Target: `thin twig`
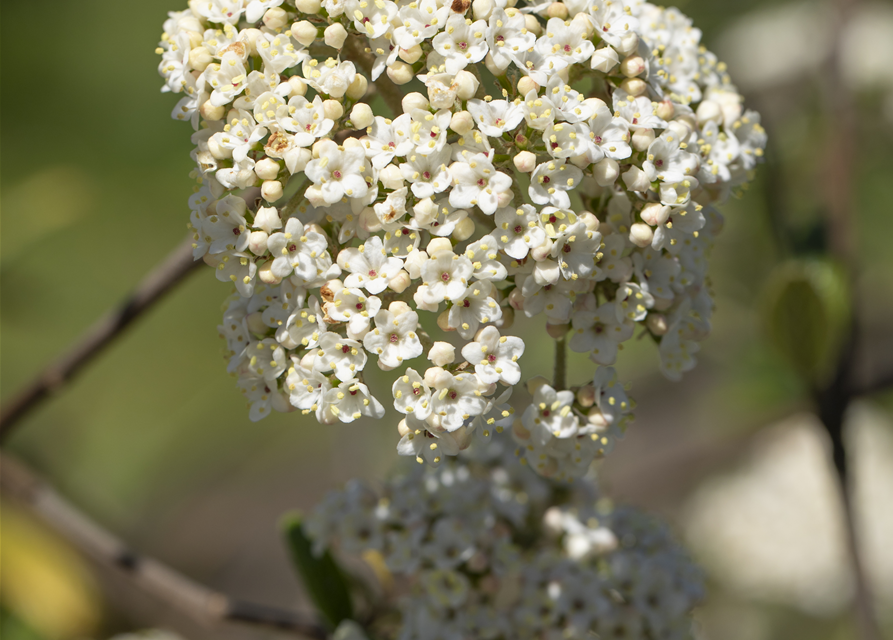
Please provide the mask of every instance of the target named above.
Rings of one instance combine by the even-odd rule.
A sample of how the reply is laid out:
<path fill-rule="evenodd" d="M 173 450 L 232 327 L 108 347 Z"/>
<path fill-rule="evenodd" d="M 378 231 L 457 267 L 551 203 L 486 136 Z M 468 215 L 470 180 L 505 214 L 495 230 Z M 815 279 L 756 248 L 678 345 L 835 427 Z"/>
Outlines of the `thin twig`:
<path fill-rule="evenodd" d="M 200 623 L 209 624 L 235 622 L 289 631 L 305 638 L 323 640 L 328 637 L 325 631 L 317 622 L 295 612 L 235 599 L 210 589 L 179 573 L 155 559 L 141 555 L 131 549 L 122 541 L 86 516 L 22 463 L 6 454 L 0 453 L 0 487 L 9 495 L 20 502 L 64 538 L 96 561 L 118 569 L 134 584 L 161 600 L 168 606 L 181 612 Z"/>
<path fill-rule="evenodd" d="M 566 390 L 567 349 L 566 340 L 566 335 L 554 340 L 555 346 L 554 375 L 553 373 L 553 387 L 558 391 Z"/>
<path fill-rule="evenodd" d="M 28 414 L 76 374 L 129 326 L 138 317 L 150 308 L 167 293 L 202 261 L 193 261 L 191 238 L 182 244 L 144 278 L 120 306 L 103 316 L 76 341 L 69 351 L 47 367 L 29 384 L 12 397 L 0 413 L 0 442 L 8 438 L 13 428 Z"/>

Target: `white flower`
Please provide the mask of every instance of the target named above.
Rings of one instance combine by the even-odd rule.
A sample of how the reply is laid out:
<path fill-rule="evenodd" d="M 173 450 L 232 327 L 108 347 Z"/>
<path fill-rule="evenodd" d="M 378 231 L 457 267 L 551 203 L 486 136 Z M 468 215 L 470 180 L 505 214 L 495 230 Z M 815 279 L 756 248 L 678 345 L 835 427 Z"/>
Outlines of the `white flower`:
<path fill-rule="evenodd" d="M 469 208 L 477 205 L 485 214 L 493 214 L 499 206 L 499 196 L 503 193 L 510 193 L 512 181 L 511 177 L 496 170 L 488 157 L 483 154 L 477 154 L 472 156 L 465 161 L 455 162 L 449 168 L 455 185 L 450 192 L 450 205 L 461 208 Z"/>
<path fill-rule="evenodd" d="M 653 169 L 659 180 L 670 183 L 680 182 L 687 177 L 696 175 L 699 168 L 699 161 L 698 156 L 685 150 L 680 146 L 681 140 L 671 131 L 667 131 L 652 142 L 647 151 L 648 160 L 643 164 L 646 171 Z"/>
<path fill-rule="evenodd" d="M 346 322 L 348 336 L 356 340 L 361 340 L 370 328 L 372 318 L 381 308 L 381 300 L 375 296 L 365 294 L 358 288 L 345 287 L 336 293 L 332 302 L 326 303 L 326 310 L 330 318 L 339 322 Z"/>
<path fill-rule="evenodd" d="M 595 310 L 582 309 L 572 313 L 573 332 L 569 345 L 570 349 L 576 352 L 591 352 L 591 359 L 599 364 L 610 365 L 614 363 L 617 356 L 619 344 L 631 338 L 634 330 L 634 323 L 625 317 L 619 318 L 614 302 L 609 302 L 601 305 Z"/>
<path fill-rule="evenodd" d="M 399 412 L 408 415 L 410 414 L 423 421 L 431 412 L 430 404 L 431 394 L 430 389 L 425 385 L 421 376 L 413 368 L 407 368 L 404 376 L 397 378 L 392 387 L 392 394 L 394 398 L 394 406 Z"/>
<path fill-rule="evenodd" d="M 536 50 L 547 59 L 551 69 L 558 70 L 587 59 L 591 56 L 594 50 L 594 46 L 591 41 L 585 38 L 584 28 L 578 23 L 572 21 L 568 26 L 563 20 L 556 18 L 551 18 L 544 29 L 544 33 L 536 42 Z"/>
<path fill-rule="evenodd" d="M 529 191 L 529 195 L 534 204 L 547 205 L 552 205 L 559 208 L 569 208 L 571 203 L 567 192 L 578 186 L 583 175 L 580 169 L 563 161 L 552 160 L 548 162 L 538 165 L 531 176 Z"/>
<path fill-rule="evenodd" d="M 284 348 L 274 339 L 269 338 L 258 342 L 249 343 L 245 348 L 244 356 L 248 361 L 248 368 L 255 375 L 271 382 L 280 376 L 287 368 L 287 362 Z"/>
<path fill-rule="evenodd" d="M 244 90 L 247 73 L 241 57 L 235 51 L 227 51 L 223 56 L 219 64 L 209 66 L 205 73 L 208 75 L 208 82 L 212 90 L 210 101 L 215 106 L 225 106 Z"/>
<path fill-rule="evenodd" d="M 289 401 L 292 405 L 305 413 L 318 412 L 325 406 L 325 396 L 332 386 L 327 377 L 321 373 L 305 369 L 297 364 L 289 370 L 286 380 L 286 387 L 289 393 Z"/>
<path fill-rule="evenodd" d="M 421 109 L 414 109 L 411 113 L 410 138 L 415 145 L 415 152 L 422 155 L 434 154 L 442 150 L 446 145 L 448 129 L 452 113 L 444 109 L 433 114 Z"/>
<path fill-rule="evenodd" d="M 345 12 L 354 22 L 354 27 L 368 38 L 373 39 L 381 37 L 391 31 L 391 23 L 397 12 L 397 5 L 389 0 L 345 0 Z"/>
<path fill-rule="evenodd" d="M 365 366 L 367 359 L 366 353 L 359 342 L 345 338 L 335 333 L 324 333 L 319 341 L 318 350 L 313 364 L 314 370 L 324 372 L 334 370 L 335 375 L 339 380 L 348 381 L 355 377 Z"/>
<path fill-rule="evenodd" d="M 469 419 L 482 413 L 486 407 L 486 401 L 482 394 L 483 383 L 473 374 L 462 373 L 455 375 L 442 370 L 433 377 L 431 406 L 433 415 L 439 417 L 440 425 L 444 430 L 451 432 L 456 431 Z"/>
<path fill-rule="evenodd" d="M 576 435 L 577 420 L 573 412 L 574 393 L 566 390 L 557 391 L 546 383 L 538 387 L 533 396 L 532 404 L 527 407 L 521 418 L 523 426 L 532 434 L 538 443 L 545 444 L 553 437 L 560 438 L 568 438 Z"/>
<path fill-rule="evenodd" d="M 401 26 L 394 29 L 393 38 L 400 48 L 411 49 L 415 44 L 420 44 L 436 35 L 449 15 L 449 5 L 440 6 L 436 0 L 421 0 L 400 7 L 397 18 Z"/>
<path fill-rule="evenodd" d="M 328 134 L 334 126 L 334 121 L 326 118 L 321 98 L 317 94 L 312 102 L 301 96 L 295 96 L 290 99 L 287 105 L 278 106 L 276 113 L 276 118 L 278 125 L 287 131 L 294 133 L 294 144 L 299 147 L 307 147 L 311 145 L 318 139 Z"/>
<path fill-rule="evenodd" d="M 352 62 L 329 58 L 322 64 L 314 59 L 304 62 L 302 66 L 302 75 L 307 83 L 316 90 L 333 98 L 339 98 L 343 96 L 356 76 L 356 69 Z"/>
<path fill-rule="evenodd" d="M 329 410 L 336 415 L 341 422 L 349 423 L 366 416 L 378 419 L 384 416 L 385 411 L 380 402 L 371 395 L 367 386 L 355 379 L 344 380 L 338 387 L 326 391 L 325 401 L 329 406 Z"/>
<path fill-rule="evenodd" d="M 396 316 L 391 311 L 381 310 L 375 316 L 375 328 L 366 334 L 362 342 L 367 351 L 377 354 L 380 366 L 392 369 L 401 365 L 404 360 L 409 360 L 421 355 L 423 351 L 422 345 L 416 333 L 418 328 L 418 314 L 412 311 L 407 311 Z"/>
<path fill-rule="evenodd" d="M 426 288 L 425 296 L 433 305 L 445 300 L 459 300 L 465 293 L 468 281 L 474 270 L 471 261 L 463 256 L 458 256 L 450 252 L 439 253 L 436 258 L 427 260 L 421 268 L 420 275 Z"/>
<path fill-rule="evenodd" d="M 373 123 L 367 130 L 368 134 L 361 139 L 366 152 L 367 157 L 371 159 L 373 167 L 379 169 L 388 165 L 395 156 L 404 157 L 413 147 L 413 142 L 410 137 L 412 123 L 409 114 L 403 114 L 391 122 L 382 117 L 376 116 Z"/>
<path fill-rule="evenodd" d="M 578 222 L 566 228 L 554 241 L 551 255 L 558 262 L 563 278 L 571 280 L 598 275 L 598 255 L 602 237 L 598 232 L 589 231 L 584 222 Z"/>
<path fill-rule="evenodd" d="M 507 274 L 507 269 L 499 260 L 498 248 L 499 244 L 493 236 L 487 235 L 468 245 L 464 255 L 472 262 L 474 278 L 480 280 L 503 281 Z"/>
<path fill-rule="evenodd" d="M 419 199 L 427 198 L 444 191 L 450 187 L 452 179 L 446 164 L 450 158 L 450 150 L 445 147 L 440 151 L 429 155 L 411 154 L 407 157 L 407 162 L 400 164 L 400 169 L 404 179 L 411 183 L 411 191 Z"/>
<path fill-rule="evenodd" d="M 256 47 L 265 65 L 265 69 L 281 75 L 287 69 L 295 66 L 300 62 L 308 60 L 310 56 L 305 50 L 296 48 L 291 38 L 284 34 L 271 34 L 267 33 L 257 37 Z"/>
<path fill-rule="evenodd" d="M 501 137 L 503 133 L 514 130 L 524 118 L 524 113 L 521 107 L 512 102 L 505 100 L 498 100 L 487 102 L 480 100 L 468 100 L 467 109 L 474 118 L 476 125 L 483 134 L 492 137 Z"/>
<path fill-rule="evenodd" d="M 345 196 L 352 198 L 362 198 L 368 193 L 368 186 L 363 176 L 365 169 L 365 155 L 361 147 L 352 147 L 340 149 L 334 143 L 326 145 L 325 156 L 309 161 L 304 172 L 319 190 L 323 202 L 330 205 L 340 201 Z"/>
<path fill-rule="evenodd" d="M 521 376 L 521 368 L 516 362 L 524 352 L 525 346 L 521 339 L 513 336 L 500 336 L 498 328 L 490 326 L 483 329 L 477 337 L 476 341 L 468 344 L 461 350 L 464 358 L 475 366 L 475 372 L 484 383 L 490 383 L 501 382 L 510 386 L 519 383 Z"/>
<path fill-rule="evenodd" d="M 209 245 L 209 251 L 213 254 L 229 251 L 242 252 L 247 249 L 249 236 L 247 229 L 247 222 L 244 217 L 246 209 L 245 200 L 236 196 L 228 195 L 217 202 L 216 211 L 200 222 L 201 227 L 196 229 L 202 240 Z"/>
<path fill-rule="evenodd" d="M 491 296 L 493 289 L 492 285 L 487 279 L 471 284 L 466 290 L 463 296 L 456 300 L 450 308 L 448 316 L 448 326 L 457 330 L 460 336 L 465 339 L 470 339 L 475 333 L 480 325 L 492 322 L 496 322 L 502 318 L 502 311 L 500 306 Z"/>
<path fill-rule="evenodd" d="M 267 247 L 274 259 L 272 266 L 273 273 L 281 278 L 293 275 L 297 276 L 306 282 L 314 281 L 318 274 L 318 266 L 316 259 L 326 252 L 326 242 L 325 237 L 314 231 L 305 231 L 304 226 L 297 218 L 289 218 L 283 232 L 278 232 L 268 236 Z"/>
<path fill-rule="evenodd" d="M 379 294 L 387 288 L 388 281 L 396 275 L 402 267 L 402 260 L 395 257 L 388 257 L 380 237 L 374 235 L 359 248 L 350 248 L 344 249 L 339 257 L 350 273 L 344 280 L 345 286 L 351 288 L 365 288 L 370 294 Z"/>
<path fill-rule="evenodd" d="M 497 8 L 490 16 L 486 35 L 490 53 L 496 65 L 500 68 L 507 68 L 512 61 L 512 55 L 531 48 L 536 40 L 534 34 L 527 29 L 524 14 L 514 8 Z"/>
<path fill-rule="evenodd" d="M 453 13 L 448 17 L 444 31 L 433 38 L 432 45 L 435 51 L 445 57 L 446 73 L 454 75 L 468 64 L 477 62 L 483 59 L 489 50 L 486 41 L 487 23 L 483 21 L 477 21 L 467 25 L 464 16 Z"/>
<path fill-rule="evenodd" d="M 547 152 L 554 158 L 570 158 L 582 154 L 586 150 L 588 142 L 588 133 L 584 125 L 567 123 L 555 123 L 547 126 L 544 130 L 542 139 L 546 146 Z"/>

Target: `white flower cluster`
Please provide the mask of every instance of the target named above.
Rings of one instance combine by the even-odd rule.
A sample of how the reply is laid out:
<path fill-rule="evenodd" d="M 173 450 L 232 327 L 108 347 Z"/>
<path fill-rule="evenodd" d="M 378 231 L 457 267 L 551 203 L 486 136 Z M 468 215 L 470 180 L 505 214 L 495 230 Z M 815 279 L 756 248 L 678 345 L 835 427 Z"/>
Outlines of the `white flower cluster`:
<path fill-rule="evenodd" d="M 296 408 L 324 423 L 382 417 L 386 410 L 363 379 L 370 357 L 383 371 L 395 371 L 390 397 L 402 419 L 400 453 L 436 463 L 512 420 L 505 392 L 521 380 L 522 339 L 505 334 L 516 312 L 545 317 L 551 336 L 590 356 L 597 367 L 592 383 L 575 395 L 556 381 L 538 388 L 514 431 L 526 460 L 546 475 L 578 475 L 611 444 L 606 431 L 620 429 L 631 408 L 611 366 L 638 326 L 658 343 L 663 373 L 674 379 L 693 366 L 698 343 L 709 332 L 712 302 L 708 289 L 707 253 L 723 222 L 713 206 L 746 185 L 767 141 L 757 113 L 746 111 L 722 64 L 700 44 L 700 33 L 682 13 L 637 0 L 573 0 L 538 3 L 508 0 L 190 0 L 189 9 L 169 15 L 158 51 L 165 90 L 184 94 L 172 116 L 193 123 L 198 186 L 190 201 L 195 253 L 236 288 L 219 329 L 228 346 L 229 368 L 249 402 L 251 419 Z M 374 114 L 383 101 L 394 113 Z"/>
<path fill-rule="evenodd" d="M 374 637 L 427 640 L 583 638 L 691 638 L 690 611 L 703 595 L 702 577 L 662 524 L 629 508 L 613 508 L 598 496 L 593 483 L 584 479 L 561 489 L 502 456 L 470 462 L 464 455 L 434 469 L 416 466 L 409 474 L 389 480 L 380 495 L 357 481 L 330 495 L 304 523 L 319 552 L 330 546 L 347 555 L 377 558 L 396 581 L 383 602 L 373 603 L 378 616 L 369 626 Z M 399 626 L 392 622 L 394 609 L 399 612 Z"/>

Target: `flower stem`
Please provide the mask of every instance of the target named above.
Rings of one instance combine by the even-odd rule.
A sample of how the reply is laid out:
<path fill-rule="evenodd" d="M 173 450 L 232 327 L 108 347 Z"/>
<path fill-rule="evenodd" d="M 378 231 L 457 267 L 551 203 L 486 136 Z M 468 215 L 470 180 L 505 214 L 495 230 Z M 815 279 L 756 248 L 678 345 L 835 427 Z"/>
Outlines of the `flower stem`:
<path fill-rule="evenodd" d="M 555 354 L 554 363 L 553 386 L 557 391 L 565 390 L 566 386 L 567 353 L 566 336 L 555 339 Z"/>

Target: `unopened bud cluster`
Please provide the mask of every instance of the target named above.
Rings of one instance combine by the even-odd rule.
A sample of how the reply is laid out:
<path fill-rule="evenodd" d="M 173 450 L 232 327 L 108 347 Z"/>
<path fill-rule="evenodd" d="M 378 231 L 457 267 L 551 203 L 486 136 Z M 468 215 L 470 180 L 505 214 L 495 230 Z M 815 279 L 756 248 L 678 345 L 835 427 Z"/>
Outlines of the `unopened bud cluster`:
<path fill-rule="evenodd" d="M 297 409 L 323 423 L 384 416 L 383 393 L 401 415 L 399 452 L 435 463 L 510 425 L 522 456 L 541 473 L 558 477 L 578 475 L 611 446 L 632 408 L 611 366 L 637 327 L 657 343 L 663 372 L 674 380 L 694 365 L 698 344 L 709 332 L 713 304 L 708 288 L 707 255 L 723 221 L 714 207 L 747 184 L 767 142 L 757 113 L 746 111 L 722 64 L 700 44 L 700 33 L 682 13 L 636 0 L 599 0 L 535 3 L 511 0 L 190 0 L 188 9 L 170 14 L 158 50 L 165 90 L 183 94 L 172 116 L 192 123 L 197 189 L 190 201 L 195 253 L 235 288 L 219 329 L 227 344 L 229 367 L 250 404 L 250 418 Z M 515 313 L 543 317 L 552 336 L 589 355 L 597 369 L 588 384 L 573 391 L 545 382 L 532 385 L 533 404 L 516 412 L 507 404 L 509 390 L 520 381 L 524 342 L 507 333 Z M 370 360 L 393 375 L 389 388 L 370 389 L 363 377 Z M 374 112 L 383 99 L 393 112 Z"/>
<path fill-rule="evenodd" d="M 560 500 L 557 487 L 502 455 L 454 458 L 435 469 L 416 466 L 410 473 L 389 480 L 380 493 L 357 481 L 328 496 L 306 520 L 306 528 L 315 540 L 317 553 L 329 547 L 344 556 L 365 557 L 387 585 L 384 600 L 375 604 L 368 626 L 370 637 L 415 640 L 446 638 L 483 640 L 561 638 L 692 638 L 690 611 L 703 595 L 702 576 L 662 524 L 630 508 L 616 508 L 600 498 L 592 481 L 581 479 L 562 487 Z M 486 450 L 498 449 L 506 436 L 499 436 Z M 399 633 L 394 629 L 394 613 L 398 613 Z"/>

